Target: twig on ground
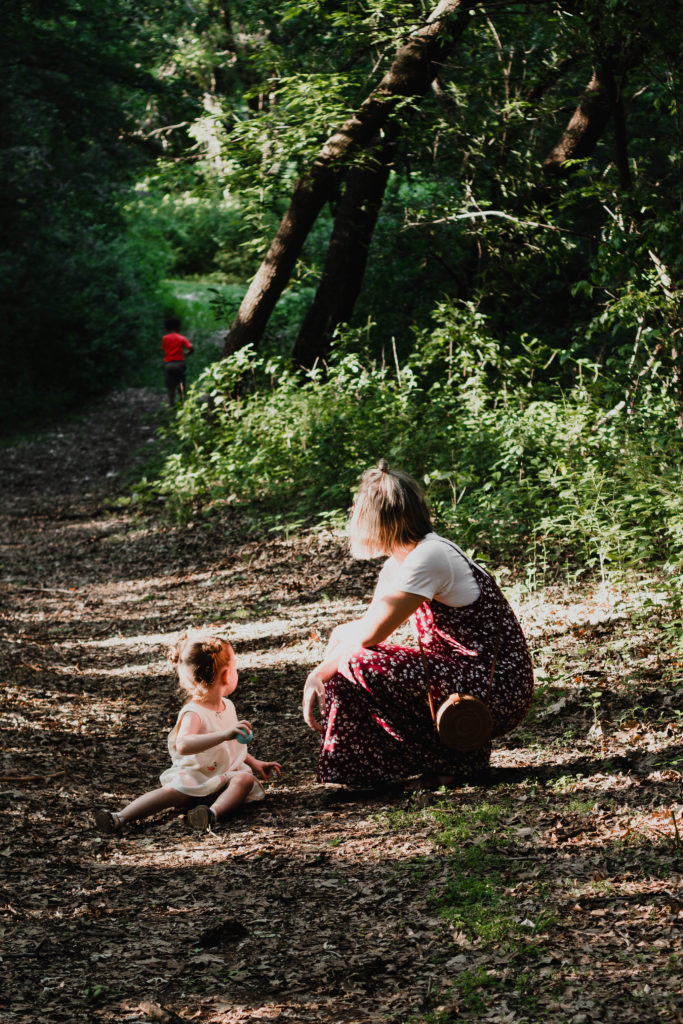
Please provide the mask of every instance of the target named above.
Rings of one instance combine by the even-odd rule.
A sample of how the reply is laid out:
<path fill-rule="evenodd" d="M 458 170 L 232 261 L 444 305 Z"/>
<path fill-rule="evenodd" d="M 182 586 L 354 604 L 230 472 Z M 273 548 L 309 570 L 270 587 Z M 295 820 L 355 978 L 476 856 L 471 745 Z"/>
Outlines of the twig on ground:
<path fill-rule="evenodd" d="M 48 781 L 57 778 L 65 774 L 65 769 L 45 775 L 36 774 L 30 775 L 4 775 L 0 776 L 0 782 L 21 782 Z"/>
<path fill-rule="evenodd" d="M 74 594 L 76 588 L 58 588 L 38 586 L 26 586 L 9 582 L 5 582 L 5 586 L 10 587 L 21 592 L 54 593 Z"/>

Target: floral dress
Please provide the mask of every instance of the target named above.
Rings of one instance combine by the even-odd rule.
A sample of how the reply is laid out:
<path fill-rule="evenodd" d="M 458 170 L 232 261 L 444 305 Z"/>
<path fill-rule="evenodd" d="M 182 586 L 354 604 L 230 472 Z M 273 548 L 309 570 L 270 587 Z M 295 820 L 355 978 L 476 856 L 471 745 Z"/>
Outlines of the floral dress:
<path fill-rule="evenodd" d="M 447 749 L 439 741 L 428 706 L 428 686 L 421 654 L 413 648 L 383 643 L 371 649 L 363 648 L 354 653 L 325 685 L 326 704 L 317 777 L 319 782 L 367 785 L 417 774 L 447 775 L 484 769 L 489 763 L 491 742 L 468 755 Z M 532 704 L 534 678 L 529 651 L 516 615 L 490 575 L 470 559 L 470 565 L 480 589 L 479 597 L 469 605 L 453 608 L 434 599 L 424 601 L 412 617 L 423 645 L 436 705 L 456 691 L 486 700 L 500 622 L 500 637 L 489 706 L 493 718 L 493 737 L 512 731 L 522 720 Z"/>
<path fill-rule="evenodd" d="M 225 741 L 199 753 L 182 755 L 178 751 L 175 744 L 182 718 L 190 710 L 201 719 L 200 733 L 226 731 L 235 727 L 238 720 L 233 702 L 224 697 L 224 710 L 220 712 L 212 711 L 195 702 L 190 702 L 181 708 L 174 727 L 168 735 L 168 747 L 173 765 L 163 772 L 160 778 L 161 785 L 191 796 L 200 798 L 220 790 L 238 773 L 252 773 L 251 768 L 245 764 L 247 746 L 235 740 Z M 246 802 L 263 799 L 266 792 L 256 779 Z"/>

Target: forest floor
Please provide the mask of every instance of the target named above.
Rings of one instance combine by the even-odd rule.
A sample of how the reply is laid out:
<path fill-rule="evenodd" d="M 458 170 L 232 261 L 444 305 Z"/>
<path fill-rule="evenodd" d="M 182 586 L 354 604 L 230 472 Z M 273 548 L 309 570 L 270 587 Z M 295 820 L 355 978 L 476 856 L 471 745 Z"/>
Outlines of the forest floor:
<path fill-rule="evenodd" d="M 352 562 L 335 532 L 251 535 L 236 521 L 196 519 L 182 528 L 118 502 L 125 470 L 154 444 L 159 397 L 143 390 L 116 394 L 92 414 L 2 452 L 2 629 L 1 901 L 3 1022 L 150 1022 L 365 1024 L 371 1022 L 550 1022 L 554 1024 L 682 1022 L 683 829 L 680 612 L 671 608 L 662 576 L 654 571 L 623 584 L 550 585 L 531 592 L 508 576 L 501 576 L 532 646 L 538 684 L 535 706 L 520 730 L 495 743 L 490 776 L 435 793 L 396 786 L 383 792 L 353 792 L 315 785 L 316 739 L 300 719 L 300 687 L 331 625 L 357 612 L 370 594 L 377 565 Z M 221 624 L 234 638 L 241 678 L 234 703 L 255 726 L 254 755 L 282 761 L 284 775 L 257 804 L 214 833 L 196 835 L 171 812 L 110 839 L 93 830 L 92 809 L 119 805 L 152 786 L 167 763 L 166 737 L 179 705 L 164 651 L 182 628 L 203 623 Z"/>

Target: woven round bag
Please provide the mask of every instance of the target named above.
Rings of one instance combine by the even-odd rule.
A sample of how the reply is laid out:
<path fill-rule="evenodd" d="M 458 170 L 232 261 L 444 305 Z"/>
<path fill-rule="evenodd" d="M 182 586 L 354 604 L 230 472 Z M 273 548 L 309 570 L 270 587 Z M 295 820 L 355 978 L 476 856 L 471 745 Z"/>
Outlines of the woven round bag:
<path fill-rule="evenodd" d="M 498 656 L 503 621 L 504 599 L 501 591 L 492 576 L 489 576 L 498 592 L 498 619 L 495 649 L 490 671 L 486 701 L 467 694 L 452 693 L 440 704 L 437 711 L 435 704 L 435 694 L 432 688 L 428 664 L 419 632 L 417 638 L 427 685 L 427 697 L 433 723 L 440 741 L 447 748 L 462 753 L 470 753 L 481 747 L 490 740 L 493 730 L 493 720 L 488 704 L 491 699 L 493 682 Z"/>
<path fill-rule="evenodd" d="M 445 747 L 463 753 L 469 753 L 481 747 L 490 739 L 493 728 L 492 716 L 486 703 L 473 696 L 454 693 L 441 703 L 436 713 L 435 724 L 439 738 Z"/>

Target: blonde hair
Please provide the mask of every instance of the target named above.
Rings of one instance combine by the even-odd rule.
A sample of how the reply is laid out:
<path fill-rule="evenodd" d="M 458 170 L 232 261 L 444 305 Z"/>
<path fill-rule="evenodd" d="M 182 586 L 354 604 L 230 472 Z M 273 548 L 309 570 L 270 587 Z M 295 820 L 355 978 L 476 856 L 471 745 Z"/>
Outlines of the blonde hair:
<path fill-rule="evenodd" d="M 211 688 L 221 668 L 230 664 L 234 656 L 233 648 L 228 640 L 213 632 L 206 630 L 192 630 L 182 633 L 175 645 L 168 652 L 168 658 L 176 670 L 179 686 L 193 697 L 204 698 Z"/>
<path fill-rule="evenodd" d="M 390 469 L 387 462 L 381 459 L 376 468 L 366 470 L 363 474 L 347 529 L 353 555 L 359 558 L 369 558 L 390 554 L 394 547 L 416 543 L 433 530 L 431 517 L 420 483 L 404 472 Z"/>

